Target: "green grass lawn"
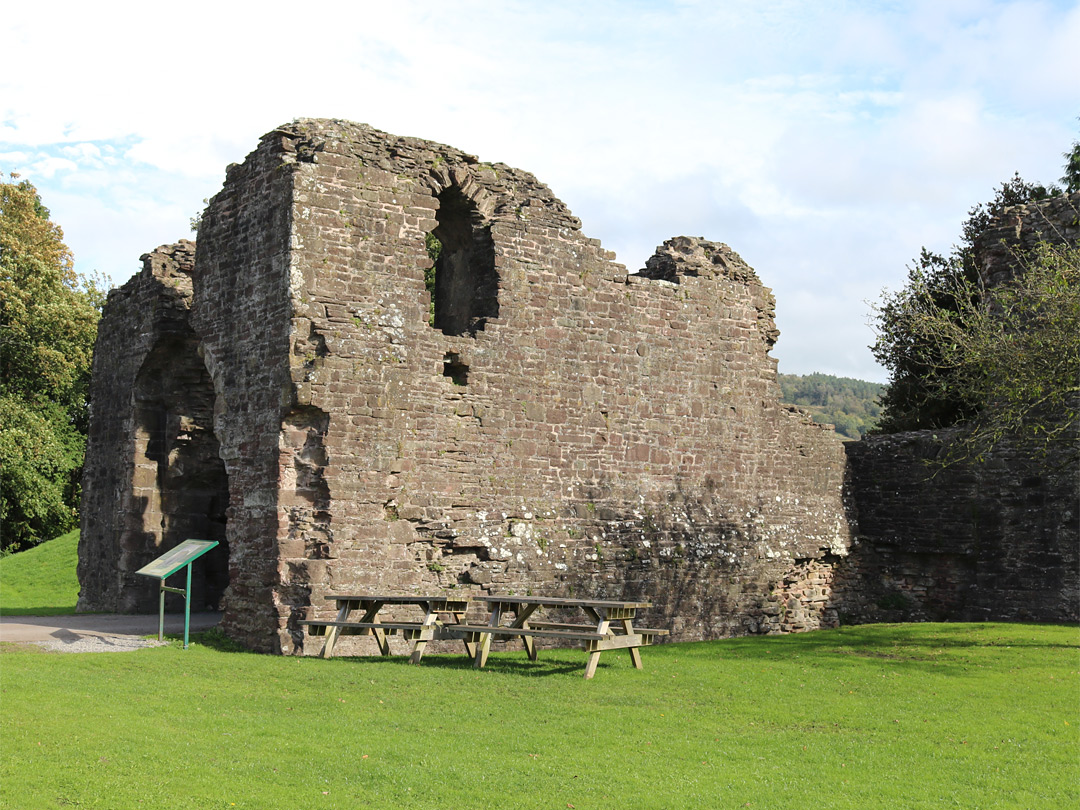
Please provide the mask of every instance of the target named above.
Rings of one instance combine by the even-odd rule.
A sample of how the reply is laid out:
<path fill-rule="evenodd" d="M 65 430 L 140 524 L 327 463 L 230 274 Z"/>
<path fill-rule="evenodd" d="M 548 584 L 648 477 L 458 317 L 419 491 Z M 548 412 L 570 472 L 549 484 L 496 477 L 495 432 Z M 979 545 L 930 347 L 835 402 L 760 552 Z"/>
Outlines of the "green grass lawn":
<path fill-rule="evenodd" d="M 463 656 L 430 656 L 417 668 L 398 658 L 317 659 L 258 655 L 234 650 L 212 632 L 184 651 L 177 645 L 128 653 L 54 654 L 7 647 L 0 656 L 0 806 L 7 808 L 367 808 L 777 808 L 1025 808 L 1080 807 L 1080 631 L 1076 627 L 991 624 L 868 625 L 798 635 L 657 646 L 643 650 L 644 671 L 633 670 L 626 655 L 607 653 L 593 681 L 582 679 L 585 655 L 575 650 L 545 651 L 531 664 L 522 652 L 494 654 L 486 670 L 476 671 Z"/>
<path fill-rule="evenodd" d="M 79 591 L 79 586 L 76 573 L 79 531 L 73 531 L 29 549 L 0 559 L 0 615 L 54 615 L 74 613 Z"/>

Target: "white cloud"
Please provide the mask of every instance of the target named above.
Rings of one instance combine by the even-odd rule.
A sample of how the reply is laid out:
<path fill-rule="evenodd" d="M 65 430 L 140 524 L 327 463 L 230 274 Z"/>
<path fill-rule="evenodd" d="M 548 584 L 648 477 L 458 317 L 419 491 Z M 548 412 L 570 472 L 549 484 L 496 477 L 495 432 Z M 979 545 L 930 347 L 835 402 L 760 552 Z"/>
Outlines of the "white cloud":
<path fill-rule="evenodd" d="M 78 165 L 73 161 L 66 158 L 54 157 L 44 157 L 34 160 L 29 166 L 26 172 L 30 178 L 40 177 L 48 179 L 54 177 L 57 172 L 66 171 L 74 171 L 78 169 Z"/>

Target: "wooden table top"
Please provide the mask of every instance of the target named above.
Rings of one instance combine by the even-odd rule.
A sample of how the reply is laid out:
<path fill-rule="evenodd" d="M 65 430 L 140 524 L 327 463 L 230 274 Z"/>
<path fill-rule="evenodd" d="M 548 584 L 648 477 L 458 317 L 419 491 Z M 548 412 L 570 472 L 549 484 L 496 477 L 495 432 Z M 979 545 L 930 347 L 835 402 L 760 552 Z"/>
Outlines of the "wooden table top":
<path fill-rule="evenodd" d="M 421 605 L 427 603 L 460 603 L 467 604 L 473 597 L 467 594 L 449 596 L 445 595 L 389 595 L 367 594 L 344 594 L 340 595 L 327 595 L 325 599 L 339 602 L 344 601 L 381 602 L 388 604 L 414 604 Z"/>
<path fill-rule="evenodd" d="M 533 604 L 543 606 L 607 608 L 644 609 L 651 607 L 651 602 L 583 599 L 556 597 L 517 596 L 492 596 L 472 596 L 473 601 L 504 604 Z"/>
<path fill-rule="evenodd" d="M 467 604 L 471 601 L 493 604 L 519 605 L 526 604 L 557 607 L 587 607 L 603 609 L 615 608 L 628 609 L 645 609 L 651 607 L 651 602 L 568 598 L 560 597 L 483 595 L 462 594 L 458 595 L 396 595 L 374 594 L 336 594 L 326 596 L 326 600 L 341 601 L 379 602 L 387 604 L 412 604 L 421 605 L 427 603 L 454 604 Z"/>

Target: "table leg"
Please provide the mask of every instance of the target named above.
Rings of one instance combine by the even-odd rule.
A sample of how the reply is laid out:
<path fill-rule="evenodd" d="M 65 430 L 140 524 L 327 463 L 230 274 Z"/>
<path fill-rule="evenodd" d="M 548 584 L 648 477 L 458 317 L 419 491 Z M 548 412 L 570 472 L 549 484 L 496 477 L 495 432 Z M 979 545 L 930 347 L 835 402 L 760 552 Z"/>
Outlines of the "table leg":
<path fill-rule="evenodd" d="M 340 627 L 332 626 L 329 630 L 321 657 L 326 658 L 331 658 L 335 644 L 340 632 Z M 351 604 L 348 600 L 341 602 L 337 615 L 336 620 L 340 622 L 346 621 L 348 616 L 351 611 Z"/>
<path fill-rule="evenodd" d="M 485 665 L 488 657 L 492 637 L 492 633 L 483 633 L 477 645 L 477 649 L 474 661 L 474 667 L 481 668 Z M 498 627 L 501 621 L 501 604 L 495 603 L 492 608 L 492 612 L 489 622 L 489 627 Z"/>
<path fill-rule="evenodd" d="M 639 670 L 643 669 L 641 657 L 639 648 L 635 647 L 628 648 L 634 667 Z M 628 636 L 634 634 L 631 619 L 623 619 L 622 624 L 625 632 Z"/>
<path fill-rule="evenodd" d="M 415 664 L 420 664 L 428 639 L 418 638 L 415 643 L 413 651 L 410 657 L 410 663 Z M 432 607 L 429 603 L 424 605 L 425 617 L 422 623 L 423 627 L 433 627 L 437 620 L 438 613 L 432 611 Z"/>
<path fill-rule="evenodd" d="M 371 602 L 361 602 L 358 607 L 367 610 L 361 620 L 364 623 L 379 623 L 378 614 L 386 602 L 378 601 Z M 389 644 L 384 632 L 380 629 L 376 628 L 371 628 L 372 635 L 374 635 L 382 655 L 389 656 L 390 652 Z"/>
<path fill-rule="evenodd" d="M 462 638 L 462 642 L 465 647 L 467 657 L 474 657 L 476 653 L 476 645 Z M 451 613 L 454 624 L 463 624 L 464 614 L 462 613 Z"/>
<path fill-rule="evenodd" d="M 515 615 L 515 621 L 512 626 L 515 628 L 528 629 L 528 621 L 531 616 L 538 608 L 539 604 L 529 604 L 519 607 L 519 611 Z M 537 661 L 537 652 L 535 639 L 531 636 L 522 636 L 522 640 L 529 659 L 532 661 Z"/>
<path fill-rule="evenodd" d="M 586 679 L 591 679 L 595 673 L 601 653 L 601 651 L 595 651 L 590 653 L 584 677 Z M 596 633 L 605 634 L 609 633 L 609 621 L 601 614 L 597 613 L 590 609 L 588 612 L 600 619 L 596 629 Z"/>
<path fill-rule="evenodd" d="M 388 656 L 391 654 L 388 640 L 383 630 L 376 627 L 372 628 L 372 632 L 375 637 L 381 653 L 384 656 Z M 376 616 L 372 621 L 377 624 L 379 619 Z"/>

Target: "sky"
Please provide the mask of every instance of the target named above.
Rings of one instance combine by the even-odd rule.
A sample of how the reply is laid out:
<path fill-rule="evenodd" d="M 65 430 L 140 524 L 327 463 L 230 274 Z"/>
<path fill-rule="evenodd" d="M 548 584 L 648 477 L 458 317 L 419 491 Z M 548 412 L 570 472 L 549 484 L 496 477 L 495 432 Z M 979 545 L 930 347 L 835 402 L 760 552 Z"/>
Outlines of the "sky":
<path fill-rule="evenodd" d="M 1080 136 L 1080 2 L 935 0 L 924 2 L 554 0 L 342 2 L 42 2 L 6 9 L 0 20 L 0 48 L 7 66 L 0 78 L 0 169 L 33 181 L 83 273 L 100 272 L 118 286 L 140 269 L 139 256 L 161 244 L 194 237 L 189 222 L 221 187 L 227 164 L 242 161 L 264 133 L 297 117 L 328 117 L 363 122 L 393 134 L 421 137 L 532 172 L 581 218 L 585 235 L 599 239 L 631 272 L 640 269 L 659 244 L 676 235 L 700 236 L 732 246 L 774 291 L 781 337 L 773 351 L 782 373 L 825 373 L 885 382 L 886 374 L 870 354 L 872 303 L 903 284 L 907 267 L 923 246 L 945 253 L 957 241 L 966 212 L 1017 171 L 1028 181 L 1054 182 L 1063 174 L 1064 154 Z"/>

